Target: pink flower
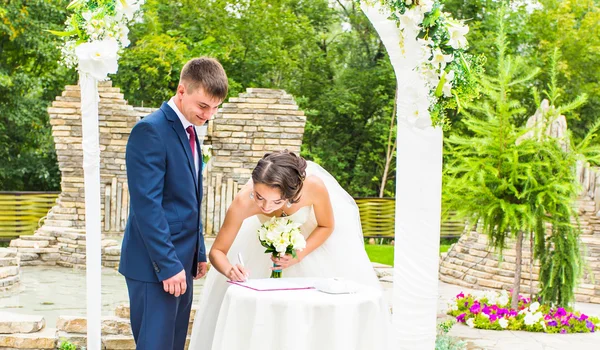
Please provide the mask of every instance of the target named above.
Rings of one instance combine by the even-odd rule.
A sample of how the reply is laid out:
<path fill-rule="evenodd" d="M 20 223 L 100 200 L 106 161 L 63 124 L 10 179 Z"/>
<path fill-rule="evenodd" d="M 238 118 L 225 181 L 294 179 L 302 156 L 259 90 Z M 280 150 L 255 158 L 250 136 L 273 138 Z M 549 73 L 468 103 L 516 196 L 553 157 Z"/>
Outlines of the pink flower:
<path fill-rule="evenodd" d="M 480 313 L 481 311 L 481 307 L 479 303 L 480 302 L 475 302 L 474 305 L 471 306 L 470 311 L 471 313 L 476 314 Z"/>

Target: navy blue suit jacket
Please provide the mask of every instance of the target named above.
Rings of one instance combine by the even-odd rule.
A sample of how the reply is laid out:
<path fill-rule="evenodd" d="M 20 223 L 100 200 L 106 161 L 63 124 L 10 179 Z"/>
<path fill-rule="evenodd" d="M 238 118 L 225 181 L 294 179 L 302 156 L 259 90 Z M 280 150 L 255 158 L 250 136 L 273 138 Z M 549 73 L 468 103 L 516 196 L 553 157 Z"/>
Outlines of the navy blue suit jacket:
<path fill-rule="evenodd" d="M 197 177 L 187 134 L 176 113 L 166 102 L 161 108 L 138 122 L 131 131 L 126 150 L 126 162 L 130 201 L 130 212 L 123 239 L 119 272 L 128 278 L 146 282 L 160 282 L 173 276 L 185 269 L 187 276 L 195 276 L 197 272 L 197 262 L 206 262 L 206 255 L 200 216 L 200 208 L 202 196 L 202 171 Z M 196 139 L 196 149 L 201 158 L 201 150 Z"/>

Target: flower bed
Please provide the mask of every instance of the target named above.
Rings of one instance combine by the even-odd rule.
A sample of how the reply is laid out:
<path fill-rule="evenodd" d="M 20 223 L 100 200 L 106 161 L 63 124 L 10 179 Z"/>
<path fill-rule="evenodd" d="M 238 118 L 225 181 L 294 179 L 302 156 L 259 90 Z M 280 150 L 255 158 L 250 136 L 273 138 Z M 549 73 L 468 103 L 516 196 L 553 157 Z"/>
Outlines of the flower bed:
<path fill-rule="evenodd" d="M 558 333 L 564 334 L 569 333 L 582 333 L 595 332 L 596 328 L 600 326 L 600 319 L 596 317 L 591 317 L 576 311 L 573 312 L 561 307 L 554 307 L 547 305 L 541 305 L 536 301 L 532 302 L 529 298 L 519 296 L 518 310 L 510 309 L 511 297 L 507 291 L 495 292 L 477 292 L 465 295 L 461 292 L 454 299 L 449 302 L 448 314 L 456 317 L 456 321 L 467 325 L 472 328 L 496 330 L 521 330 L 535 332 Z"/>

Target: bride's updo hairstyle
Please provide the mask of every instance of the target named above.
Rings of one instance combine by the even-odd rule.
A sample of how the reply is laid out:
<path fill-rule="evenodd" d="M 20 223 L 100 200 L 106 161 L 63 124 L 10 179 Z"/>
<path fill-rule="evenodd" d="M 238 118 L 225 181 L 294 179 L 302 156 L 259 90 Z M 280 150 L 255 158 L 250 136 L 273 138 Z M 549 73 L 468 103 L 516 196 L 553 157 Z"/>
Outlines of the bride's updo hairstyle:
<path fill-rule="evenodd" d="M 260 183 L 280 190 L 284 199 L 294 203 L 298 202 L 300 198 L 300 194 L 306 174 L 307 163 L 303 158 L 288 150 L 284 150 L 265 154 L 254 169 L 252 173 L 252 179 L 255 184 Z"/>

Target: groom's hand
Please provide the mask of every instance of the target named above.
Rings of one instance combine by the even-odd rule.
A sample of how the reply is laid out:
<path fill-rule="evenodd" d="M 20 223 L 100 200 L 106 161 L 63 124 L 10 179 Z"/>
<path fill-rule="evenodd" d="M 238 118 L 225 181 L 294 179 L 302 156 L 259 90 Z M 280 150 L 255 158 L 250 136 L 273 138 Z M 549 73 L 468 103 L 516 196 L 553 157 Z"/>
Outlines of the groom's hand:
<path fill-rule="evenodd" d="M 187 288 L 185 270 L 182 271 L 170 278 L 163 281 L 163 287 L 166 292 L 178 297 L 186 292 Z"/>
<path fill-rule="evenodd" d="M 200 279 L 206 275 L 208 269 L 207 262 L 198 262 L 197 273 L 197 274 L 194 278 L 194 280 Z"/>

